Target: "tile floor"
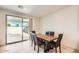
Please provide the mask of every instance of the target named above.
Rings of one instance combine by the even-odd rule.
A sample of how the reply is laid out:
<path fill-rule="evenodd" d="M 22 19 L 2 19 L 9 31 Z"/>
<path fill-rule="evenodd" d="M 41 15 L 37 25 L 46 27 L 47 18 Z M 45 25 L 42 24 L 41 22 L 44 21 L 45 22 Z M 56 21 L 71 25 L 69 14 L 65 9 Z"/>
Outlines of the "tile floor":
<path fill-rule="evenodd" d="M 0 48 L 0 53 L 37 53 L 37 48 L 34 52 L 33 46 L 31 46 L 31 41 L 29 40 L 27 41 L 21 42 L 13 44 L 8 45 L 1 47 Z M 66 47 L 62 47 L 62 53 L 73 53 L 74 51 L 74 50 Z M 40 48 L 40 52 L 38 53 L 44 53 L 43 50 L 43 48 Z M 51 49 L 49 52 L 50 53 L 55 53 L 55 51 Z"/>

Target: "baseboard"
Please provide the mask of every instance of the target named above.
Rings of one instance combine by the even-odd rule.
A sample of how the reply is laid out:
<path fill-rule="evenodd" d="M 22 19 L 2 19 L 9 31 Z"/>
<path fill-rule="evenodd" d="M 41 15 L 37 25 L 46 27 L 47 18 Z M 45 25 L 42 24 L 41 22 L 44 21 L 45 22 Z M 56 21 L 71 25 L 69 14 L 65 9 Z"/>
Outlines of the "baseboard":
<path fill-rule="evenodd" d="M 0 45 L 0 47 L 6 46 L 4 45 Z"/>
<path fill-rule="evenodd" d="M 61 45 L 64 46 L 70 49 L 74 50 L 79 51 L 79 49 L 74 48 L 63 44 Z"/>

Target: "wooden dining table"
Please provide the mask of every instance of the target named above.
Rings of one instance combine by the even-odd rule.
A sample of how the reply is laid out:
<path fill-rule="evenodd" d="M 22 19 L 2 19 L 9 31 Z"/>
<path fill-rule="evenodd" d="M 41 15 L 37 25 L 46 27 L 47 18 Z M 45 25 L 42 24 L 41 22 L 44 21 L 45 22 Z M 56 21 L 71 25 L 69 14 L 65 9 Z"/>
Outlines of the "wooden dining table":
<path fill-rule="evenodd" d="M 52 36 L 39 33 L 38 35 L 37 33 L 37 37 L 42 39 L 43 40 L 50 42 L 57 39 L 57 36 Z"/>
<path fill-rule="evenodd" d="M 42 40 L 43 40 L 47 43 L 46 46 L 47 46 L 49 42 L 56 40 L 58 37 L 56 36 L 51 36 L 39 33 L 38 35 L 37 33 L 37 37 L 41 39 Z M 50 51 L 48 50 L 52 48 L 46 47 L 48 48 L 43 51 L 45 52 Z"/>

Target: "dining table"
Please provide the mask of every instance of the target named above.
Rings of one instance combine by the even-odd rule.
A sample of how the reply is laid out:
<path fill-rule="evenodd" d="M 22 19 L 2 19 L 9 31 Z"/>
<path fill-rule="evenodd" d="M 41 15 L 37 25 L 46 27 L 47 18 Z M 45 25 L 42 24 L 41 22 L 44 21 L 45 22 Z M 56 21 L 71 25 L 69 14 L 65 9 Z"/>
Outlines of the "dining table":
<path fill-rule="evenodd" d="M 58 37 L 56 36 L 52 36 L 39 33 L 38 35 L 37 33 L 37 37 L 42 39 L 43 40 L 50 42 L 57 39 Z"/>

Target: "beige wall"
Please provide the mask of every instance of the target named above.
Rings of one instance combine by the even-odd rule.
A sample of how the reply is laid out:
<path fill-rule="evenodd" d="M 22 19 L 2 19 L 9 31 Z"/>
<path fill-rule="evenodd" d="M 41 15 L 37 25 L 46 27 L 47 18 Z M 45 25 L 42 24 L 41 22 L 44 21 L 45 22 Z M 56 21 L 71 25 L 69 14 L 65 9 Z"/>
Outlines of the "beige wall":
<path fill-rule="evenodd" d="M 79 29 L 78 24 L 79 26 L 78 22 L 79 18 L 78 20 L 78 6 L 69 6 L 71 7 L 67 7 L 60 10 L 47 16 L 43 18 L 42 18 L 40 26 L 43 26 L 39 28 L 41 28 L 40 32 L 41 30 L 43 34 L 44 33 L 46 32 L 44 31 L 54 31 L 57 33 L 55 34 L 61 33 L 65 34 L 64 35 L 63 39 L 62 44 L 67 46 L 70 47 L 77 49 L 79 49 L 79 41 L 78 30 L 79 32 L 78 27 Z"/>
<path fill-rule="evenodd" d="M 0 10 L 0 46 L 3 45 L 5 45 L 5 40 L 6 28 L 6 19 L 5 18 L 6 14 L 11 15 L 13 15 L 23 17 L 28 18 L 26 17 L 28 16 L 17 13 L 15 13 L 3 10 Z"/>
<path fill-rule="evenodd" d="M 42 28 L 41 23 L 41 18 L 33 18 L 33 30 L 34 30 L 38 33 L 40 33 Z"/>

